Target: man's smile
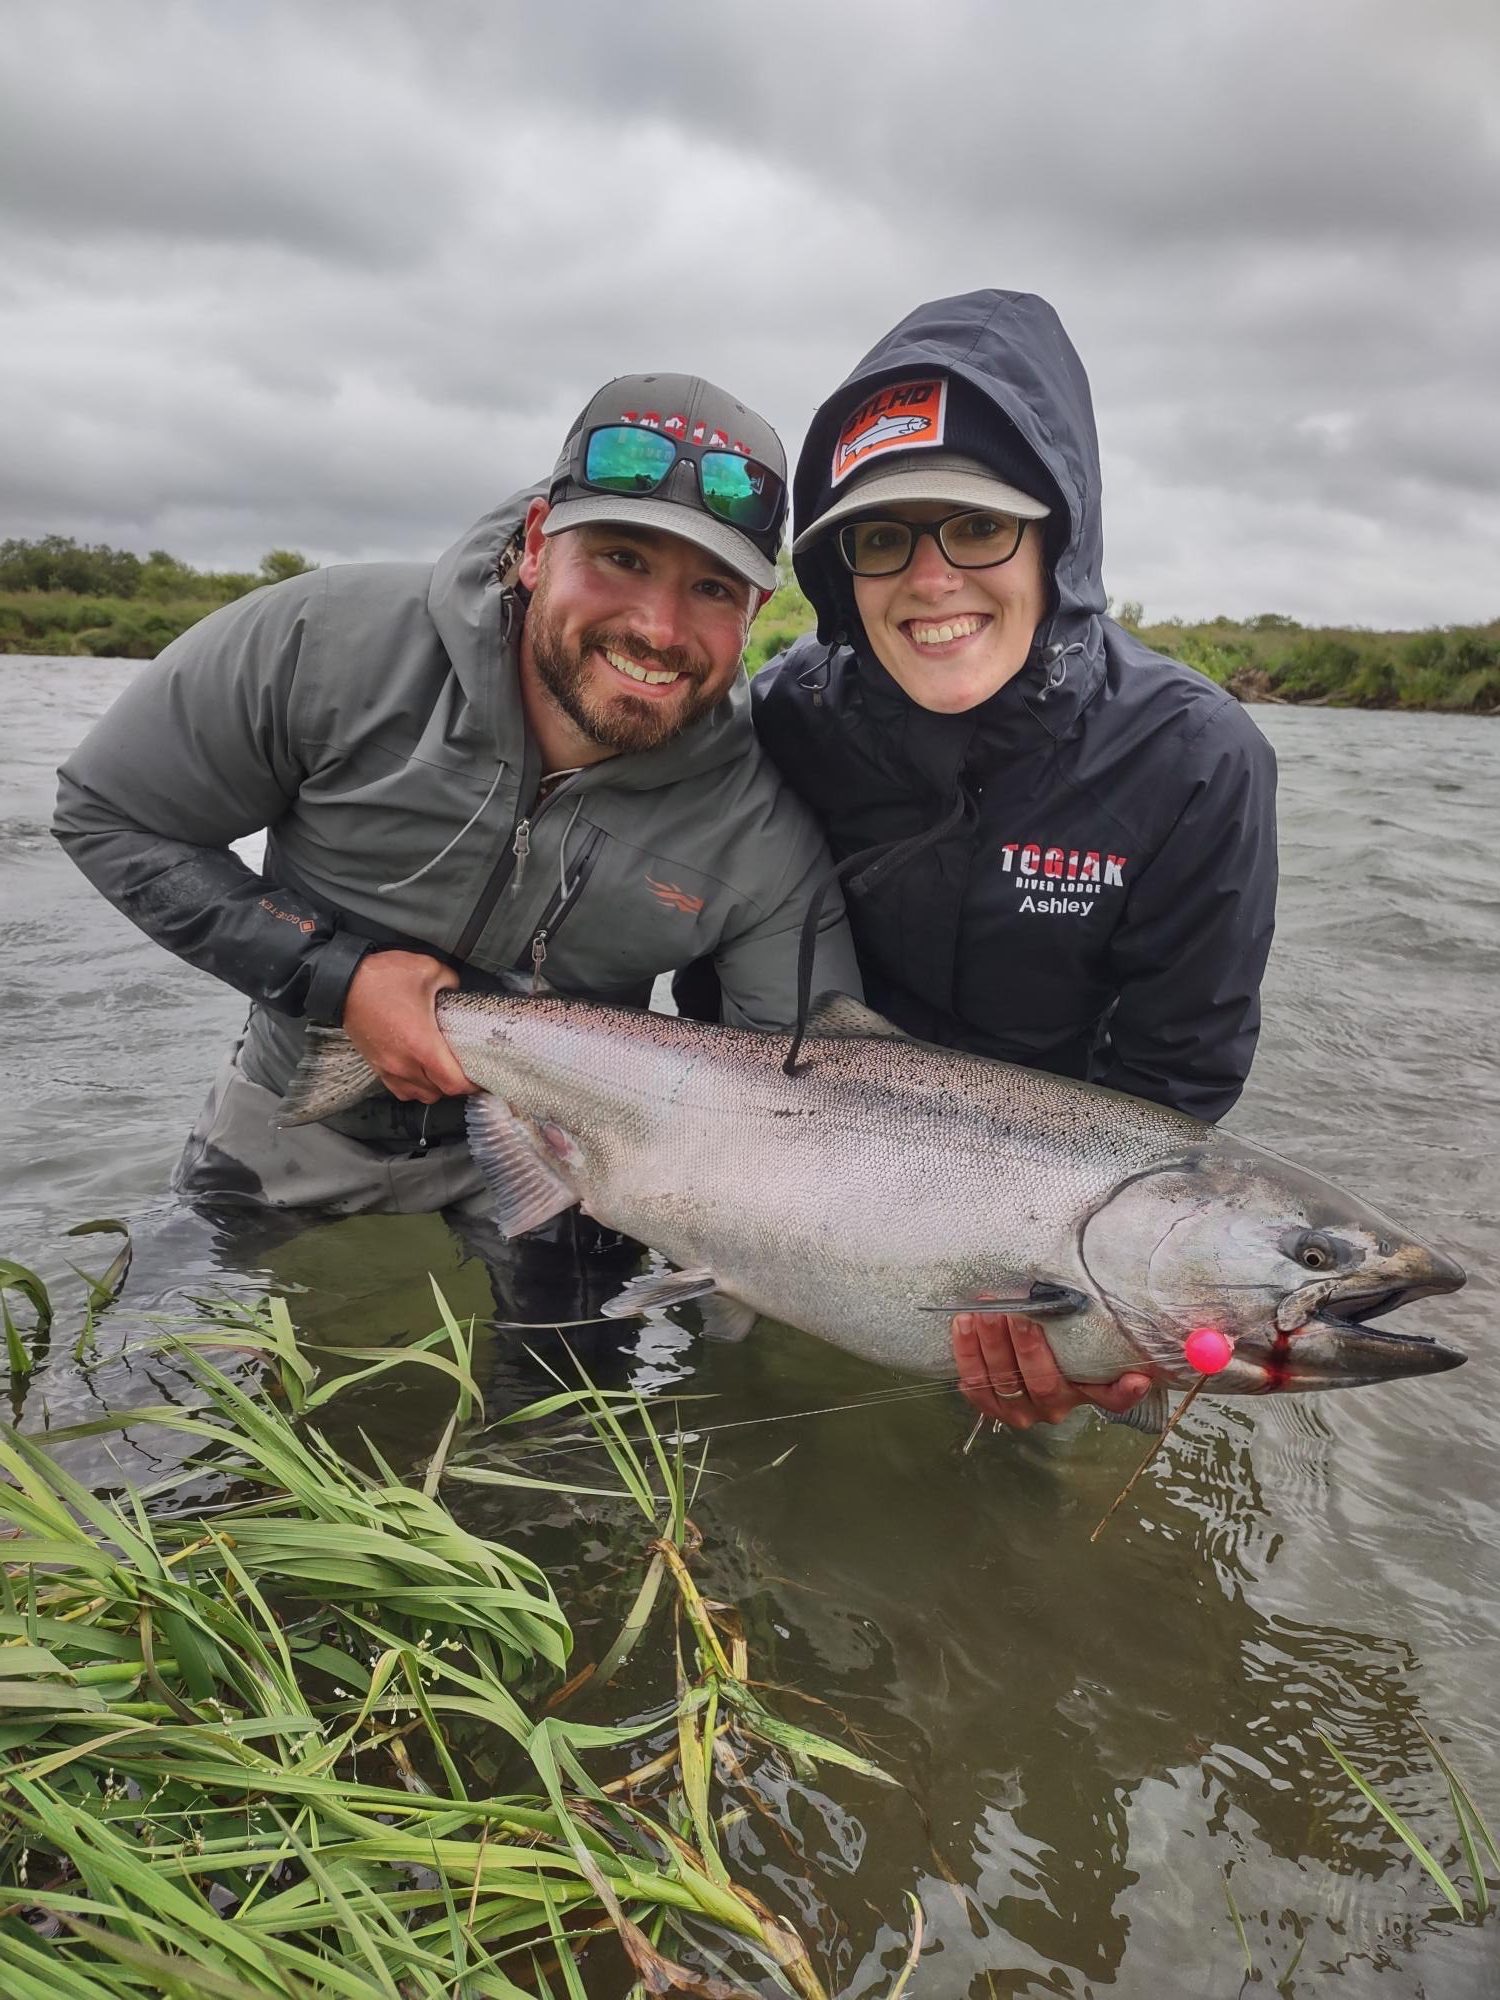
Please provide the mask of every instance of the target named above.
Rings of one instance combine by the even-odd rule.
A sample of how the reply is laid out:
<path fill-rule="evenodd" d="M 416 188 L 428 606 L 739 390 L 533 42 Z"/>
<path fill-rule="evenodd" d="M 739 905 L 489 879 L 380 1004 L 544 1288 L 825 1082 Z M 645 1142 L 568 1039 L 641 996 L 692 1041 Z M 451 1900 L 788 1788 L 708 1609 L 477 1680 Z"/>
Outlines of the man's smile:
<path fill-rule="evenodd" d="M 598 650 L 610 667 L 632 682 L 634 686 L 654 692 L 674 685 L 684 677 L 678 670 L 661 667 L 651 668 L 632 658 L 602 645 Z"/>

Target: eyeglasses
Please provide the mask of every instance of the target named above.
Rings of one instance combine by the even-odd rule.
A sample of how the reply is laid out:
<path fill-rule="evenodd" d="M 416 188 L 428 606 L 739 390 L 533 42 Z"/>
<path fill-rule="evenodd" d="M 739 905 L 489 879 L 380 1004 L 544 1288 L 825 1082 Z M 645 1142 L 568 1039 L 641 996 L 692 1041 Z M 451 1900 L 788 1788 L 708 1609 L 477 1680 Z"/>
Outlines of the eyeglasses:
<path fill-rule="evenodd" d="M 1008 562 L 1018 551 L 1027 522 L 1017 516 L 984 510 L 965 510 L 934 521 L 915 522 L 891 518 L 864 518 L 847 523 L 837 531 L 837 544 L 845 565 L 855 576 L 876 577 L 896 575 L 910 565 L 921 537 L 931 534 L 946 561 L 956 569 L 983 569 Z"/>
<path fill-rule="evenodd" d="M 662 432 L 631 425 L 612 425 L 595 429 L 587 437 L 580 477 L 583 484 L 609 493 L 645 495 L 660 490 L 681 458 L 693 464 L 704 508 L 716 517 L 753 535 L 765 533 L 778 523 L 785 500 L 786 484 L 779 474 L 761 462 L 737 452 L 680 442 Z"/>

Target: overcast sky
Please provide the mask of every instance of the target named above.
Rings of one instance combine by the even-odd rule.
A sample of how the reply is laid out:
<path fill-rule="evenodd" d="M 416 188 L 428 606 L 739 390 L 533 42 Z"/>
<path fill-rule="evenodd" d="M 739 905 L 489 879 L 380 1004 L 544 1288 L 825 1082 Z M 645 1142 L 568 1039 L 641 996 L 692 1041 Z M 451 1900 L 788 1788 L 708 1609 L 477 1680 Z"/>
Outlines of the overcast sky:
<path fill-rule="evenodd" d="M 886 329 L 921 300 L 991 284 L 1043 292 L 1057 307 L 1090 369 L 1104 452 L 1105 586 L 1159 616 L 1284 610 L 1307 620 L 1412 626 L 1500 616 L 1500 7 L 1492 0 L 1053 0 L 850 0 L 550 0 L 0 0 L 0 536 L 54 532 L 242 568 L 276 544 L 325 560 L 434 555 L 498 498 L 548 470 L 572 416 L 607 376 L 655 367 L 707 374 L 767 414 L 795 452 L 812 408 Z"/>

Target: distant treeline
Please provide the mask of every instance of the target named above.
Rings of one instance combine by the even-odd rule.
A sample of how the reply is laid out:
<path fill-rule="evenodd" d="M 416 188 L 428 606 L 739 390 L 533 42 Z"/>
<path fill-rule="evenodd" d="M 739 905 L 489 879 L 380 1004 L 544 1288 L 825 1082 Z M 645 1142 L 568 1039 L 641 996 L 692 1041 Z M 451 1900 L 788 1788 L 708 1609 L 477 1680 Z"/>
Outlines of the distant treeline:
<path fill-rule="evenodd" d="M 1140 605 L 1127 602 L 1115 614 L 1154 648 L 1195 667 L 1243 700 L 1488 713 L 1500 713 L 1500 619 L 1483 626 L 1450 626 L 1418 632 L 1380 632 L 1359 628 L 1304 627 L 1285 615 L 1268 613 L 1246 620 L 1144 622 Z M 53 535 L 34 541 L 0 541 L 0 652 L 149 659 L 206 613 L 266 583 L 274 583 L 316 567 L 294 550 L 268 551 L 255 573 L 198 571 L 159 549 L 146 557 Z M 752 672 L 814 624 L 813 612 L 783 557 L 781 585 L 753 628 L 747 658 Z"/>
<path fill-rule="evenodd" d="M 149 658 L 207 613 L 266 584 L 277 582 L 317 567 L 295 550 L 277 549 L 265 553 L 256 572 L 199 571 L 159 549 L 144 557 L 101 544 L 83 545 L 68 537 L 50 535 L 34 540 L 0 540 L 0 653 Z"/>

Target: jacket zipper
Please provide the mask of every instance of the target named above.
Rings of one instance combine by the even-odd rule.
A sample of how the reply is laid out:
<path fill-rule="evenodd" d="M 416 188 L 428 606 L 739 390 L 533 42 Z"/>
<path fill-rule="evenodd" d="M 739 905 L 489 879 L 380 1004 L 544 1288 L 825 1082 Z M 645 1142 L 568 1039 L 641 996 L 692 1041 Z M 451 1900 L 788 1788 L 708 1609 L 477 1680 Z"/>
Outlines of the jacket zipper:
<path fill-rule="evenodd" d="M 603 829 L 595 827 L 591 832 L 580 851 L 565 894 L 560 890 L 545 909 L 533 934 L 530 946 L 530 963 L 534 987 L 539 984 L 549 947 L 556 933 L 578 900 L 592 867 L 596 852 L 604 837 Z"/>
<path fill-rule="evenodd" d="M 463 962 L 469 958 L 508 883 L 517 890 L 530 849 L 530 836 L 536 821 L 567 791 L 574 780 L 567 780 L 547 796 L 533 811 L 516 822 L 511 843 L 497 862 L 478 899 L 467 923 L 454 948 L 454 957 Z"/>
<path fill-rule="evenodd" d="M 524 877 L 526 861 L 529 855 L 531 818 L 523 818 L 517 825 L 511 851 L 515 861 L 509 885 L 510 895 L 518 895 Z"/>

